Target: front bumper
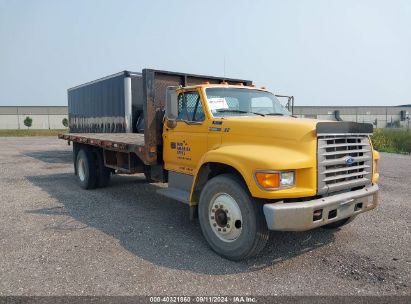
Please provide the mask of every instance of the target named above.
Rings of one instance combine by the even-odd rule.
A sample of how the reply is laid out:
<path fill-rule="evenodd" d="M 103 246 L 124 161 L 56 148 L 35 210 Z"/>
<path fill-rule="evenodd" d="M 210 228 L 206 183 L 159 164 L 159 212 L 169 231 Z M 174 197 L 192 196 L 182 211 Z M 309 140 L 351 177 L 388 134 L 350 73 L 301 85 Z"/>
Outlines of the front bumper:
<path fill-rule="evenodd" d="M 300 231 L 309 230 L 317 227 L 362 213 L 374 209 L 378 204 L 378 194 L 379 188 L 376 183 L 359 190 L 348 192 L 338 194 L 309 201 L 301 202 L 278 202 L 264 205 L 264 212 L 268 228 L 271 230 L 288 231 Z M 314 211 L 322 210 L 322 217 L 314 219 Z"/>

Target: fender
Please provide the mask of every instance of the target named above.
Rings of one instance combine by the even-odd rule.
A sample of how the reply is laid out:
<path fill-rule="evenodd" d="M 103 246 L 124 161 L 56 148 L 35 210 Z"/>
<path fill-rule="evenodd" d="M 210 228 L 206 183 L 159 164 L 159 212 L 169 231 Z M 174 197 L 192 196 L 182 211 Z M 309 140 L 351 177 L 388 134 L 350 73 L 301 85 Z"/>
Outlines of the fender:
<path fill-rule="evenodd" d="M 316 171 L 315 145 L 311 148 L 315 150 L 308 154 L 306 150 L 302 152 L 290 148 L 277 146 L 256 144 L 242 144 L 240 145 L 229 145 L 221 146 L 204 154 L 200 161 L 195 174 L 195 181 L 192 186 L 191 197 L 192 197 L 194 188 L 197 182 L 198 174 L 203 165 L 209 163 L 219 163 L 230 166 L 240 173 L 246 184 L 252 196 L 260 198 L 272 199 L 279 198 L 311 196 L 316 194 Z M 260 189 L 254 180 L 254 174 L 255 170 L 296 170 L 296 187 L 286 189 L 271 191 L 267 191 Z"/>

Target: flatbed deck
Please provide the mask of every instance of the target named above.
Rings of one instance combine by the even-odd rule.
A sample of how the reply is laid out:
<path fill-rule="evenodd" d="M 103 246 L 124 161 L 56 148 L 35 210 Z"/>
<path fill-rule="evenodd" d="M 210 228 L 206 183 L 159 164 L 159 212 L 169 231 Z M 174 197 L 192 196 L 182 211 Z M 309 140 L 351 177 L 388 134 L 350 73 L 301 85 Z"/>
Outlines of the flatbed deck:
<path fill-rule="evenodd" d="M 57 136 L 61 139 L 68 140 L 68 141 L 92 145 L 112 150 L 126 152 L 134 152 L 138 154 L 144 154 L 145 144 L 144 134 L 140 133 L 66 133 L 64 134 L 60 134 Z"/>

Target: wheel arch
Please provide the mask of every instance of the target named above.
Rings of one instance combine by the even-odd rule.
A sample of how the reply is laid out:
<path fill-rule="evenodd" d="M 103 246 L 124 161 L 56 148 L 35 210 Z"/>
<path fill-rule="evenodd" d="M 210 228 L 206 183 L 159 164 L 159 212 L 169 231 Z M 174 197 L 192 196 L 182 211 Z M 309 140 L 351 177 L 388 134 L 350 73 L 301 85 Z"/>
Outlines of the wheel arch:
<path fill-rule="evenodd" d="M 202 164 L 200 168 L 197 172 L 196 177 L 193 184 L 190 199 L 190 205 L 197 205 L 199 201 L 200 194 L 207 181 L 216 176 L 223 174 L 233 174 L 237 176 L 244 184 L 249 192 L 246 180 L 240 170 L 234 167 L 233 165 L 219 162 L 211 162 L 211 161 Z"/>

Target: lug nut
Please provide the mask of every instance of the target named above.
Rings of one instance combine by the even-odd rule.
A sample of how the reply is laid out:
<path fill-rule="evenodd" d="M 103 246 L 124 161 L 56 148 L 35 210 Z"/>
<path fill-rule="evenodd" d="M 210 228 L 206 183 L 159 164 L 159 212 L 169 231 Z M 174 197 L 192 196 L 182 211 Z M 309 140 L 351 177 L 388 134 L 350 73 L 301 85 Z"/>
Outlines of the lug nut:
<path fill-rule="evenodd" d="M 215 223 L 213 225 L 215 228 L 217 224 Z"/>
<path fill-rule="evenodd" d="M 213 206 L 217 209 L 218 207 L 218 205 Z"/>
<path fill-rule="evenodd" d="M 213 214 L 215 211 L 215 209 L 212 209 Z"/>
<path fill-rule="evenodd" d="M 221 228 L 218 228 L 218 231 L 221 231 Z"/>
<path fill-rule="evenodd" d="M 224 227 L 223 232 L 226 232 L 226 229 Z"/>
<path fill-rule="evenodd" d="M 214 216 L 211 216 L 211 219 L 214 219 Z"/>
<path fill-rule="evenodd" d="M 228 224 L 225 226 L 228 228 L 230 228 L 230 225 Z"/>

